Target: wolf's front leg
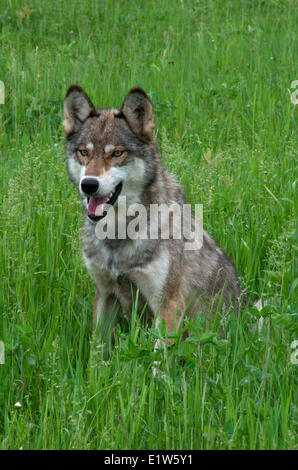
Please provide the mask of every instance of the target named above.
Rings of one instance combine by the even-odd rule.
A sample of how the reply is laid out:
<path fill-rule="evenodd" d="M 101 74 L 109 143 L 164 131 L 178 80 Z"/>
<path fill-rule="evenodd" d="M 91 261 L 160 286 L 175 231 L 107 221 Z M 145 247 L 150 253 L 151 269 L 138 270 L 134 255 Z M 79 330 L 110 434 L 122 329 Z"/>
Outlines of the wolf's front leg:
<path fill-rule="evenodd" d="M 168 298 L 166 302 L 164 302 L 160 310 L 156 323 L 157 327 L 163 318 L 166 325 L 167 332 L 173 332 L 177 331 L 182 320 L 184 315 L 185 308 L 185 304 L 183 300 L 178 300 L 178 296 L 175 295 L 173 298 Z M 173 340 L 167 338 L 163 340 L 161 339 L 157 340 L 154 347 L 154 351 L 169 346 L 173 343 Z M 153 370 L 153 375 L 157 375 L 161 373 L 159 369 L 160 363 L 155 360 Z"/>
<path fill-rule="evenodd" d="M 93 330 L 95 334 L 99 341 L 105 343 L 104 356 L 105 358 L 107 354 L 107 351 L 113 328 L 116 324 L 118 311 L 119 307 L 116 296 L 112 294 L 105 294 L 104 292 L 100 293 L 98 289 L 96 288 L 93 311 Z"/>
<path fill-rule="evenodd" d="M 185 306 L 183 301 L 178 299 L 178 296 L 174 296 L 174 297 L 164 302 L 160 312 L 159 318 L 165 320 L 166 327 L 168 332 L 172 332 L 177 331 L 184 313 Z"/>

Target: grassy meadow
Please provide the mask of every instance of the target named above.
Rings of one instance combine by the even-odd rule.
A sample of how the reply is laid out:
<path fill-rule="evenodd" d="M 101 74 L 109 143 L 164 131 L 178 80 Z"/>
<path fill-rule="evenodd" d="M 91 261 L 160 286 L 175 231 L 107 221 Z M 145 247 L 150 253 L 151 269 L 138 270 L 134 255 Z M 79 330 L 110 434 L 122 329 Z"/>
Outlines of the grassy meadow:
<path fill-rule="evenodd" d="M 0 285 L 0 339 L 5 345 L 5 364 L 0 365 L 0 449 L 297 449 L 297 367 L 292 342 L 298 340 L 297 315 L 297 258 L 295 234 L 297 131 L 297 108 L 291 100 L 291 83 L 298 78 L 294 60 L 297 56 L 297 7 L 294 0 L 113 0 L 25 0 L 0 0 L 0 79 L 5 85 L 5 103 L 0 105 Z M 61 108 L 66 90 L 71 83 L 80 83 L 98 107 L 119 107 L 128 89 L 139 84 L 151 96 L 155 110 L 157 140 L 165 165 L 182 184 L 189 202 L 204 205 L 204 227 L 234 261 L 243 286 L 254 297 L 268 301 L 262 333 L 255 332 L 254 310 L 248 309 L 238 318 L 232 312 L 208 325 L 203 314 L 190 324 L 190 339 L 154 353 L 154 340 L 165 331 L 143 327 L 133 310 L 131 319 L 125 317 L 116 327 L 115 344 L 107 362 L 103 360 L 102 347 L 92 339 L 91 322 L 94 286 L 83 264 L 80 237 L 84 214 L 76 191 L 68 179 L 65 163 Z M 160 359 L 160 374 L 152 375 L 152 363 Z M 227 334 L 223 340 L 217 332 L 224 321 Z"/>

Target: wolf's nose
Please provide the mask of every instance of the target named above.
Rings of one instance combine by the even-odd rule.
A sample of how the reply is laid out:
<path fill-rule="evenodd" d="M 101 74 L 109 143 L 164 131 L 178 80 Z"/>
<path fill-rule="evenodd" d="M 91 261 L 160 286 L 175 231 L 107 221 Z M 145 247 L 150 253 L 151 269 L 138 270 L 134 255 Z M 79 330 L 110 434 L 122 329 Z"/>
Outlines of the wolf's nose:
<path fill-rule="evenodd" d="M 98 190 L 99 184 L 96 178 L 84 178 L 81 182 L 81 188 L 84 193 L 89 195 L 93 194 Z"/>

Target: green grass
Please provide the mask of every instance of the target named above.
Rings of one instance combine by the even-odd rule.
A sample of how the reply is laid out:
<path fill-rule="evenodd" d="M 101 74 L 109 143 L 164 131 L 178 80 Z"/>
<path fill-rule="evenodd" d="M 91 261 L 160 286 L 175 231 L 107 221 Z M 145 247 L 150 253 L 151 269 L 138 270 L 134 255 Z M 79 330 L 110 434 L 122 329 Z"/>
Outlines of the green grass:
<path fill-rule="evenodd" d="M 296 55 L 295 28 L 297 18 L 294 0 L 206 0 L 90 1 L 0 0 L 0 78 L 5 84 L 5 104 L 0 106 L 1 191 L 0 204 L 1 245 L 0 338 L 6 346 L 6 364 L 0 366 L 0 449 L 294 449 L 297 445 L 297 368 L 291 361 L 291 342 L 297 338 L 297 261 L 295 247 L 295 192 L 297 147 L 295 117 L 297 110 L 290 99 L 289 88 L 298 75 L 293 63 Z M 83 215 L 77 193 L 68 180 L 64 159 L 64 138 L 61 124 L 63 96 L 71 83 L 80 83 L 99 107 L 119 107 L 129 87 L 140 85 L 152 96 L 156 114 L 156 136 L 166 165 L 180 181 L 190 202 L 204 204 L 204 226 L 234 261 L 244 286 L 255 296 L 269 300 L 265 328 L 260 335 L 246 328 L 253 320 L 249 310 L 237 319 L 232 313 L 224 318 L 227 334 L 223 341 L 217 335 L 220 324 L 207 325 L 203 315 L 191 327 L 190 341 L 153 353 L 154 340 L 161 332 L 141 327 L 133 311 L 131 324 L 126 318 L 116 327 L 116 345 L 106 363 L 102 358 L 102 348 L 92 341 L 91 326 L 93 286 L 82 262 L 80 237 Z M 152 366 L 157 354 L 161 362 L 159 376 L 152 376 Z"/>

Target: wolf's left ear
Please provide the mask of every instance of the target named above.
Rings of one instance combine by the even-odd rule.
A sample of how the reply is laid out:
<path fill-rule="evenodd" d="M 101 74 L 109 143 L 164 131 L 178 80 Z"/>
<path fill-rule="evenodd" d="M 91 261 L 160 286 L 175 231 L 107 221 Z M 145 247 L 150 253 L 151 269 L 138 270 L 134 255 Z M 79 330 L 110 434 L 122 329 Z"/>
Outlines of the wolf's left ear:
<path fill-rule="evenodd" d="M 65 97 L 64 102 L 64 119 L 63 123 L 65 132 L 68 135 L 74 132 L 78 131 L 83 122 L 91 115 L 96 113 L 96 109 L 86 93 L 80 86 L 76 85 L 71 85 L 68 90 Z"/>
<path fill-rule="evenodd" d="M 137 87 L 132 89 L 131 89 L 125 99 L 121 108 L 121 113 L 123 114 L 131 129 L 138 137 L 147 142 L 151 142 L 153 140 L 154 122 L 154 118 L 153 107 L 151 101 L 145 92 L 141 88 Z"/>

